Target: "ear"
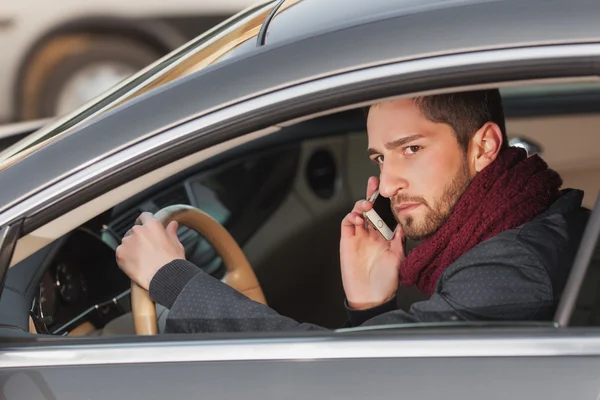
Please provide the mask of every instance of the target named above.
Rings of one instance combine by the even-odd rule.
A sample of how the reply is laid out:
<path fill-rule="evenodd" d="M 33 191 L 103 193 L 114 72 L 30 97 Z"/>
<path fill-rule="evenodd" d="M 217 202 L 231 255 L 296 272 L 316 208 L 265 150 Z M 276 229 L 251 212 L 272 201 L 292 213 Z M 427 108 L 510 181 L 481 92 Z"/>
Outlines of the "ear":
<path fill-rule="evenodd" d="M 496 124 L 492 122 L 488 122 L 481 127 L 475 134 L 469 143 L 468 156 L 471 175 L 473 176 L 484 169 L 496 159 L 503 145 L 503 136 L 500 127 Z"/>

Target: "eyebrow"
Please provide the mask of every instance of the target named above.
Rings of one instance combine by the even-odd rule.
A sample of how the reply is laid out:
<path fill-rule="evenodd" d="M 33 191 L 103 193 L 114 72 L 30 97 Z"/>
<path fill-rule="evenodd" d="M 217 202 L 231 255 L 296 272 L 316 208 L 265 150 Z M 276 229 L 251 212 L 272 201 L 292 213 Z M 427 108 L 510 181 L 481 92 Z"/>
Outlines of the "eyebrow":
<path fill-rule="evenodd" d="M 424 137 L 424 135 L 420 134 L 417 134 L 405 137 L 404 137 L 385 144 L 385 148 L 388 150 L 392 150 L 396 148 L 407 144 L 411 142 Z M 366 155 L 371 156 L 375 154 L 380 154 L 380 151 L 373 148 L 369 148 Z"/>

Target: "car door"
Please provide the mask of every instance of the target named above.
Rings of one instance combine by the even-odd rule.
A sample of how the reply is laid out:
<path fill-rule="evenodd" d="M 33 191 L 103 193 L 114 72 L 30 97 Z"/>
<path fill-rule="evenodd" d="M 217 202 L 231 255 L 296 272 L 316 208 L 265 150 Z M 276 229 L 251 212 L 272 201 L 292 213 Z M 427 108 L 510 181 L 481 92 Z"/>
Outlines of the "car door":
<path fill-rule="evenodd" d="M 184 398 L 223 399 L 253 398 L 274 399 L 323 399 L 406 398 L 435 399 L 531 399 L 598 398 L 600 379 L 597 372 L 600 367 L 600 335 L 596 334 L 561 333 L 550 327 L 501 329 L 485 328 L 440 328 L 403 329 L 347 335 L 300 335 L 243 340 L 177 339 L 128 342 L 94 344 L 89 340 L 76 341 L 65 339 L 39 345 L 35 352 L 13 345 L 13 351 L 3 352 L 0 373 L 0 387 L 4 399 L 147 399 Z"/>

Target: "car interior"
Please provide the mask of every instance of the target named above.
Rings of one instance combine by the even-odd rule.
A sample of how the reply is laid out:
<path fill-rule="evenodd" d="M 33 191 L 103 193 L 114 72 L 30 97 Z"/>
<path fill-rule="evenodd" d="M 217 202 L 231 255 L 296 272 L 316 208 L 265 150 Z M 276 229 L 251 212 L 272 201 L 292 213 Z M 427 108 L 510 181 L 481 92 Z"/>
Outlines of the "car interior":
<path fill-rule="evenodd" d="M 346 320 L 338 254 L 340 222 L 356 201 L 365 197 L 367 178 L 379 172 L 366 155 L 367 141 L 365 118 L 361 108 L 352 108 L 302 120 L 229 145 L 225 150 L 188 157 L 171 170 L 153 178 L 156 182 L 133 187 L 113 198 L 113 206 L 91 216 L 56 240 L 50 240 L 31 255 L 24 249 L 27 242 L 19 243 L 0 301 L 0 322 L 2 326 L 33 333 L 64 336 L 132 334 L 130 282 L 116 264 L 114 250 L 142 211 L 156 212 L 168 206 L 179 204 L 191 205 L 210 215 L 226 229 L 240 246 L 254 270 L 269 305 L 278 312 L 301 322 L 309 322 L 333 329 L 344 327 Z M 531 153 L 539 152 L 549 165 L 561 174 L 565 187 L 585 190 L 584 206 L 592 210 L 600 191 L 600 136 L 596 133 L 600 122 L 600 85 L 596 82 L 502 87 L 508 135 L 512 145 L 524 147 Z M 222 279 L 225 273 L 223 262 L 213 247 L 193 229 L 183 226 L 177 231 L 188 259 L 215 278 Z M 600 317 L 596 296 L 600 275 L 599 257 L 597 252 L 575 314 L 581 325 L 595 324 Z M 398 307 L 407 310 L 413 302 L 426 298 L 413 288 L 399 288 Z M 168 310 L 158 311 L 163 330 Z M 72 223 L 78 222 L 73 213 L 64 217 Z M 408 251 L 418 244 L 409 242 Z M 380 212 L 386 214 L 385 203 Z"/>

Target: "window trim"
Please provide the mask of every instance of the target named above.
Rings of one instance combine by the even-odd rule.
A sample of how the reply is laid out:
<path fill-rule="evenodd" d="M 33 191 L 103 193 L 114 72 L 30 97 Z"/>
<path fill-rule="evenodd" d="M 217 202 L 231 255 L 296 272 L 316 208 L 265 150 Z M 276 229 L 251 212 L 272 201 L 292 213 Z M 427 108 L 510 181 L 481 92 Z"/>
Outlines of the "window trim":
<path fill-rule="evenodd" d="M 391 332 L 383 331 L 360 335 L 339 333 L 334 336 L 314 334 L 295 337 L 292 346 L 289 337 L 238 339 L 199 339 L 197 334 L 193 339 L 168 341 L 175 335 L 128 338 L 127 346 L 123 346 L 123 337 L 110 343 L 100 344 L 97 338 L 66 339 L 62 338 L 43 343 L 37 342 L 32 345 L 4 349 L 0 356 L 0 372 L 4 369 L 61 366 L 144 364 L 161 364 L 179 362 L 252 361 L 301 361 L 324 360 L 440 358 L 529 357 L 563 357 L 600 356 L 600 332 L 597 328 L 594 335 L 583 333 L 575 334 L 562 331 L 541 329 L 533 334 L 531 328 L 513 329 L 509 332 L 493 329 L 472 330 L 433 332 L 429 330 L 410 329 L 407 333 L 400 330 Z"/>

